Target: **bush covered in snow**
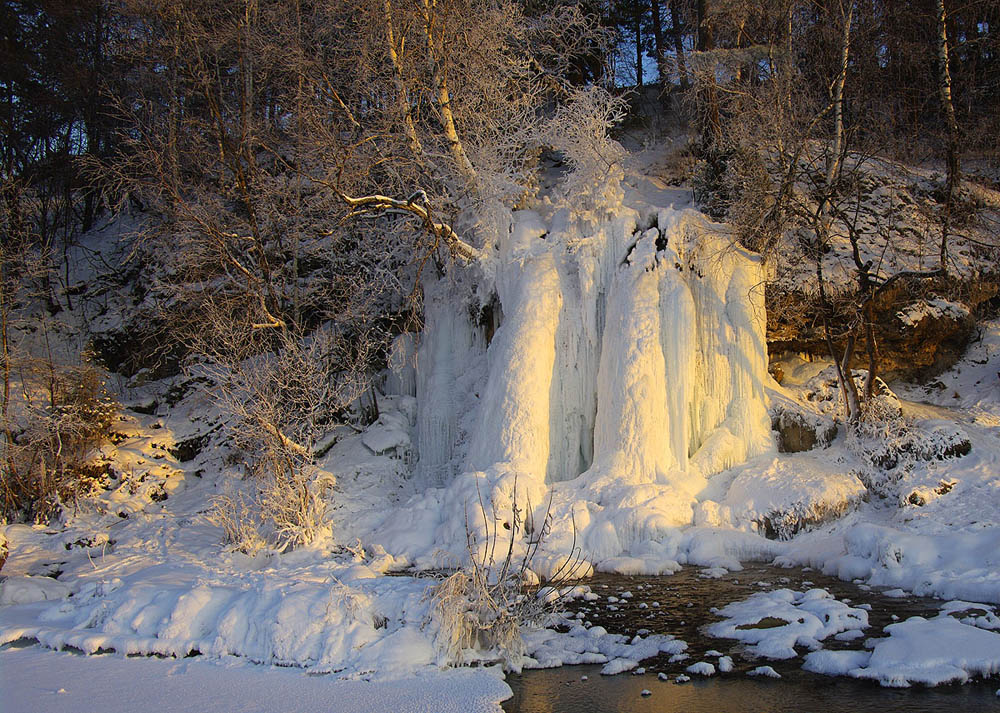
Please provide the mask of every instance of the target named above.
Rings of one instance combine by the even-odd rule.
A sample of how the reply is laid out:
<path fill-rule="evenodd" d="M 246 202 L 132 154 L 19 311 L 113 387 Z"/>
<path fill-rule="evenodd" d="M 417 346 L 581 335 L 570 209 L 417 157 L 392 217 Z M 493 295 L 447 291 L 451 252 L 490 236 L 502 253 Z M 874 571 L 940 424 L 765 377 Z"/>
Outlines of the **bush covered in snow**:
<path fill-rule="evenodd" d="M 569 560 L 550 577 L 548 586 L 533 592 L 528 588 L 539 580 L 531 568 L 533 558 L 538 551 L 550 526 L 548 515 L 540 528 L 530 527 L 531 512 L 520 508 L 515 498 L 510 511 L 511 521 L 502 520 L 494 508 L 488 518 L 486 506 L 480 500 L 480 513 L 487 524 L 485 542 L 479 542 L 468 524 L 466 529 L 470 565 L 451 574 L 430 590 L 429 595 L 433 601 L 433 619 L 438 627 L 436 643 L 444 661 L 463 664 L 476 655 L 474 650 L 483 650 L 501 659 L 506 669 L 520 672 L 526 649 L 521 627 L 540 627 L 559 609 L 564 596 L 572 590 L 558 586 L 575 577 L 579 560 Z M 527 547 L 521 546 L 526 537 Z"/>
<path fill-rule="evenodd" d="M 899 492 L 899 483 L 910 474 L 918 463 L 963 456 L 969 453 L 972 444 L 959 429 L 937 430 L 920 428 L 909 422 L 903 415 L 898 399 L 886 388 L 884 392 L 862 402 L 862 416 L 850 424 L 847 437 L 847 446 L 861 460 L 862 466 L 856 473 L 868 490 L 878 497 L 904 502 L 906 498 Z"/>
<path fill-rule="evenodd" d="M 285 474 L 270 472 L 253 481 L 251 494 L 236 489 L 213 499 L 210 518 L 223 529 L 226 544 L 232 549 L 252 556 L 267 550 L 283 551 L 296 546 L 311 544 L 328 531 L 326 496 L 335 483 L 333 476 L 314 469 L 304 467 Z"/>
<path fill-rule="evenodd" d="M 23 358 L 18 365 L 20 385 L 9 390 L 4 409 L 4 438 L 0 441 L 2 482 L 2 516 L 14 521 L 48 522 L 59 515 L 65 504 L 73 504 L 102 485 L 107 469 L 96 460 L 96 448 L 111 438 L 120 407 L 105 386 L 104 375 L 85 355 L 80 363 L 64 365 L 49 359 Z"/>
<path fill-rule="evenodd" d="M 274 351 L 258 354 L 259 342 L 233 344 L 213 355 L 206 367 L 215 384 L 213 392 L 227 417 L 228 437 L 242 460 L 253 493 L 238 491 L 217 497 L 212 510 L 214 520 L 223 527 L 227 543 L 235 549 L 252 554 L 271 547 L 281 550 L 314 542 L 326 529 L 327 495 L 336 478 L 314 466 L 317 442 L 342 411 L 355 402 L 366 384 L 354 369 L 339 370 L 343 365 L 338 348 L 343 342 L 322 329 L 303 340 L 288 332 L 271 335 Z"/>

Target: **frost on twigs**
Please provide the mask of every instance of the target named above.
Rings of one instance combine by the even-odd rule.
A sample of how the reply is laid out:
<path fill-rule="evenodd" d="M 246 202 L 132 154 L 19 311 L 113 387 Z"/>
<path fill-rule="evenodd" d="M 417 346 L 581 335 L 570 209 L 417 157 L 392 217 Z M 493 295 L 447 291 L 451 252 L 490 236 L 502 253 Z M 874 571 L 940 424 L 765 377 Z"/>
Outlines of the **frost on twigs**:
<path fill-rule="evenodd" d="M 924 504 L 905 496 L 902 486 L 919 467 L 933 469 L 933 462 L 966 455 L 972 449 L 968 438 L 958 429 L 943 430 L 922 428 L 910 422 L 903 416 L 899 400 L 886 386 L 863 402 L 859 418 L 850 424 L 847 436 L 847 447 L 862 461 L 857 475 L 869 492 L 881 498 L 888 499 L 899 503 Z"/>
<path fill-rule="evenodd" d="M 61 515 L 65 506 L 76 506 L 78 501 L 102 490 L 108 476 L 108 464 L 98 457 L 98 448 L 112 438 L 120 407 L 106 386 L 104 373 L 93 362 L 91 354 L 84 352 L 77 363 L 58 363 L 54 358 L 18 353 L 10 361 L 17 369 L 19 380 L 15 388 L 9 388 L 4 405 L 2 436 L 0 440 L 0 518 L 47 524 Z"/>
<path fill-rule="evenodd" d="M 912 454 L 904 447 L 911 439 L 910 426 L 902 415 L 898 400 L 891 394 L 875 394 L 864 401 L 858 418 L 848 427 L 847 446 L 861 461 L 862 465 L 858 472 L 858 477 L 870 492 L 882 498 L 888 497 L 894 493 L 896 483 L 913 466 Z"/>
<path fill-rule="evenodd" d="M 241 491 L 220 495 L 213 500 L 210 516 L 214 523 L 223 528 L 225 542 L 232 549 L 253 556 L 268 550 L 284 551 L 296 546 L 312 544 L 328 532 L 326 492 L 334 485 L 333 477 L 309 468 L 303 468 L 285 476 L 269 473 L 254 483 L 254 493 L 249 495 Z"/>
<path fill-rule="evenodd" d="M 624 119 L 626 102 L 596 85 L 576 90 L 568 102 L 560 107 L 552 117 L 541 126 L 539 140 L 562 154 L 570 169 L 560 189 L 579 217 L 599 221 L 602 213 L 620 204 L 623 196 L 621 182 L 624 176 L 623 163 L 626 153 L 621 145 L 609 137 L 609 131 Z"/>
<path fill-rule="evenodd" d="M 276 341 L 272 352 L 256 353 L 257 342 L 245 343 L 234 337 L 233 342 L 210 356 L 204 368 L 216 385 L 213 392 L 226 415 L 228 436 L 242 457 L 252 492 L 222 495 L 214 502 L 213 518 L 224 529 L 226 542 L 233 548 L 251 555 L 271 547 L 279 551 L 313 543 L 326 533 L 327 495 L 336 479 L 314 465 L 317 443 L 338 412 L 356 399 L 363 389 L 364 382 L 355 370 L 344 369 L 338 349 L 340 340 L 321 329 L 305 340 L 288 333 L 268 337 Z"/>
<path fill-rule="evenodd" d="M 234 550 L 248 555 L 252 557 L 271 548 L 265 535 L 266 525 L 255 499 L 241 492 L 221 495 L 213 499 L 209 515 L 209 519 L 223 529 L 225 543 Z"/>
<path fill-rule="evenodd" d="M 467 510 L 466 533 L 470 564 L 446 577 L 427 593 L 433 601 L 431 619 L 438 627 L 436 644 L 444 662 L 460 665 L 481 658 L 482 651 L 501 660 L 507 670 L 520 672 L 526 650 L 521 627 L 539 627 L 560 610 L 564 595 L 558 585 L 573 578 L 581 561 L 574 541 L 573 554 L 549 580 L 550 586 L 536 592 L 528 588 L 538 580 L 530 565 L 550 528 L 548 510 L 540 527 L 531 522 L 531 503 L 524 510 L 518 505 L 515 481 L 513 503 L 505 518 L 491 504 L 488 508 L 480 493 L 479 502 L 469 507 L 478 510 L 486 524 L 484 539 L 477 538 Z"/>

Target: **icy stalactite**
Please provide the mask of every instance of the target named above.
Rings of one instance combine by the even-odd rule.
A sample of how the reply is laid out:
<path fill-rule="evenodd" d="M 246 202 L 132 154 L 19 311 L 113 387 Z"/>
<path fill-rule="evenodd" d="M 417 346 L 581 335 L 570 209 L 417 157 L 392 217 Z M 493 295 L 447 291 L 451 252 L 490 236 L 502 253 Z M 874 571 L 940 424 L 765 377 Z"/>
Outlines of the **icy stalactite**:
<path fill-rule="evenodd" d="M 659 283 L 655 251 L 656 230 L 651 230 L 638 241 L 625 268 L 611 286 L 597 383 L 598 405 L 595 427 L 595 465 L 600 468 L 614 468 L 630 479 L 656 481 L 656 477 L 681 468 L 671 446 L 669 412 L 667 401 L 666 364 L 661 338 L 661 319 Z"/>
<path fill-rule="evenodd" d="M 480 410 L 479 426 L 473 436 L 468 459 L 469 469 L 485 470 L 494 463 L 507 462 L 536 480 L 544 482 L 550 451 L 549 434 L 557 320 L 562 304 L 562 295 L 554 259 L 548 252 L 526 260 L 521 267 L 521 276 L 516 289 L 504 305 L 505 321 L 494 337 L 490 350 L 490 372 Z"/>
<path fill-rule="evenodd" d="M 388 358 L 386 381 L 386 393 L 415 397 L 417 393 L 416 352 L 416 341 L 413 334 L 409 332 L 404 332 L 396 337 L 391 343 Z"/>
<path fill-rule="evenodd" d="M 697 356 L 696 349 L 697 340 L 694 303 L 690 291 L 676 270 L 665 269 L 661 271 L 660 302 L 661 323 L 660 338 L 665 360 L 670 447 L 679 468 L 684 471 L 688 468 L 690 421 L 689 404 L 693 397 L 694 385 L 690 375 L 696 373 Z M 667 264 L 678 263 L 676 254 L 669 246 L 660 260 Z"/>
<path fill-rule="evenodd" d="M 608 290 L 617 267 L 625 257 L 634 229 L 634 216 L 626 214 L 603 225 L 591 235 L 582 237 L 571 228 L 552 232 L 551 238 L 566 247 L 559 263 L 560 282 L 563 296 L 563 308 L 559 315 L 556 336 L 556 359 L 553 379 L 550 439 L 551 448 L 546 474 L 549 483 L 572 480 L 590 467 L 594 459 L 595 422 L 598 410 L 598 371 L 601 359 Z"/>
<path fill-rule="evenodd" d="M 676 227 L 686 238 L 678 241 L 682 261 L 689 265 L 688 281 L 695 304 L 698 367 L 694 375 L 689 448 L 693 466 L 707 476 L 732 466 L 772 447 L 764 386 L 768 376 L 764 330 L 766 321 L 761 266 L 755 258 L 731 245 L 726 237 L 706 230 L 704 223 L 682 215 Z"/>
<path fill-rule="evenodd" d="M 474 353 L 482 349 L 481 340 L 477 338 L 476 330 L 465 310 L 455 304 L 448 283 L 427 281 L 424 286 L 425 302 L 425 325 L 416 359 L 416 390 L 418 402 L 416 433 L 417 450 L 419 455 L 418 476 L 430 487 L 447 484 L 455 474 L 454 455 L 459 446 L 461 409 L 468 406 L 468 399 L 461 386 L 460 374 Z"/>
<path fill-rule="evenodd" d="M 601 369 L 596 385 L 598 404 L 595 431 L 595 465 L 607 472 L 607 459 L 617 459 L 617 479 L 671 485 L 693 495 L 703 484 L 702 479 L 772 447 L 763 384 L 767 377 L 762 283 L 759 263 L 749 254 L 734 247 L 697 214 L 662 211 L 659 229 L 646 230 L 610 281 L 606 324 L 601 337 Z"/>

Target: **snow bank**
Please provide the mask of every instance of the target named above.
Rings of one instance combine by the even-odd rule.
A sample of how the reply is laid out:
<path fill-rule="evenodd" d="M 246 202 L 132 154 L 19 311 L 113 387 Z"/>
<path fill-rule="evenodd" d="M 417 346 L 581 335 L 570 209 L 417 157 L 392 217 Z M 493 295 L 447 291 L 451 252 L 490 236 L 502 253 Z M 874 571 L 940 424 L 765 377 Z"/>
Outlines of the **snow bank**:
<path fill-rule="evenodd" d="M 787 659 L 796 657 L 795 645 L 818 650 L 821 640 L 844 631 L 865 629 L 868 625 L 868 615 L 866 610 L 851 607 L 835 599 L 824 589 L 813 589 L 802 593 L 782 589 L 771 592 L 758 592 L 745 600 L 729 604 L 718 612 L 725 620 L 711 624 L 706 630 L 710 636 L 735 639 L 750 645 L 747 650 L 752 655 L 775 659 Z"/>
<path fill-rule="evenodd" d="M 1000 672 L 1000 635 L 957 620 L 945 613 L 931 619 L 916 617 L 886 627 L 887 638 L 875 640 L 873 651 L 821 651 L 808 654 L 804 666 L 807 670 L 830 675 L 844 675 L 877 681 L 884 686 L 906 687 L 915 683 L 932 686 L 954 682 L 964 682 L 974 676 L 989 676 Z"/>
<path fill-rule="evenodd" d="M 56 650 L 69 646 L 91 653 L 109 649 L 124 654 L 154 654 L 181 658 L 193 652 L 214 658 L 237 655 L 253 662 L 302 667 L 319 672 L 368 673 L 398 677 L 436 663 L 432 626 L 427 626 L 426 582 L 406 577 L 373 578 L 371 571 L 354 566 L 342 567 L 327 579 L 298 581 L 249 573 L 238 579 L 203 578 L 195 571 L 175 565 L 156 565 L 138 570 L 127 577 L 84 582 L 71 598 L 37 611 L 37 616 L 25 620 L 16 606 L 0 610 L 0 644 L 28 637 Z"/>
<path fill-rule="evenodd" d="M 894 527 L 860 522 L 843 533 L 844 554 L 823 559 L 823 571 L 844 579 L 865 578 L 870 584 L 901 588 L 919 595 L 1000 603 L 1000 529 L 996 527 L 988 527 L 966 532 L 948 533 L 905 532 Z"/>
<path fill-rule="evenodd" d="M 808 565 L 845 580 L 861 579 L 870 584 L 938 598 L 1000 603 L 1000 379 L 1000 322 L 982 324 L 981 338 L 953 368 L 926 386 L 893 384 L 912 432 L 922 434 L 912 445 L 921 449 L 925 443 L 946 444 L 965 439 L 967 455 L 950 458 L 946 448 L 937 447 L 925 455 L 910 450 L 910 461 L 894 470 L 892 488 L 898 495 L 882 502 L 876 499 L 834 523 L 810 532 L 799 532 L 775 562 L 780 565 Z M 839 441 L 822 452 L 798 454 L 780 461 L 802 468 L 798 473 L 789 468 L 788 490 L 800 489 L 798 484 L 827 469 L 858 470 L 865 466 Z M 805 380 L 808 388 L 800 397 L 810 405 L 824 408 L 827 403 L 823 375 Z M 736 503 L 738 493 L 731 491 L 725 501 L 737 518 L 745 516 Z"/>
<path fill-rule="evenodd" d="M 458 669 L 407 676 L 394 681 L 341 680 L 308 675 L 297 669 L 264 667 L 237 660 L 221 662 L 192 659 L 171 662 L 109 655 L 88 657 L 33 648 L 0 651 L 4 701 L 3 709 L 9 713 L 44 710 L 48 713 L 79 713 L 82 709 L 104 713 L 134 713 L 148 708 L 155 690 L 157 713 L 188 713 L 192 711 L 228 710 L 249 713 L 315 713 L 320 710 L 341 713 L 369 713 L 373 711 L 431 711 L 438 713 L 501 713 L 500 702 L 512 696 L 511 690 L 494 669 Z"/>

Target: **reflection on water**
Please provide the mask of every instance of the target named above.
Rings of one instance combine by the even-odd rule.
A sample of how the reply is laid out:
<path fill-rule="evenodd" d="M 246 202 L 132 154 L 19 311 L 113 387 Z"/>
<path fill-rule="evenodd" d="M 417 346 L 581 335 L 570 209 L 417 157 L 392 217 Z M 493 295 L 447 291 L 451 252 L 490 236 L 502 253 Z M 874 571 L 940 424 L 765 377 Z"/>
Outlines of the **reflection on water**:
<path fill-rule="evenodd" d="M 508 675 L 507 680 L 515 695 L 502 706 L 507 713 L 769 713 L 793 711 L 805 713 L 885 713 L 998 712 L 1000 700 L 994 693 L 994 686 L 980 684 L 929 689 L 886 689 L 872 683 L 810 675 L 793 681 L 749 679 L 744 676 L 695 680 L 682 684 L 661 681 L 651 674 L 637 676 L 626 674 L 608 677 L 599 675 L 600 666 L 573 666 L 539 671 L 528 671 L 519 676 Z M 651 696 L 643 697 L 642 690 L 650 690 Z"/>
<path fill-rule="evenodd" d="M 600 676 L 600 666 L 571 666 L 507 676 L 515 696 L 502 706 L 509 713 L 562 713 L 645 712 L 724 713 L 790 711 L 829 713 L 956 712 L 1000 711 L 1000 698 L 995 693 L 998 684 L 989 682 L 929 689 L 885 689 L 873 683 L 811 674 L 801 670 L 802 658 L 776 662 L 749 659 L 738 642 L 706 637 L 700 630 L 717 618 L 713 610 L 762 590 L 788 588 L 799 591 L 822 586 L 837 598 L 870 606 L 868 636 L 879 637 L 884 626 L 913 615 L 935 616 L 942 602 L 919 597 L 887 597 L 862 585 L 843 582 L 806 569 L 782 569 L 760 564 L 748 564 L 744 570 L 709 579 L 703 569 L 688 566 L 675 575 L 662 577 L 630 577 L 600 574 L 587 582 L 602 598 L 596 602 L 575 601 L 567 605 L 571 615 L 580 612 L 585 620 L 616 633 L 634 634 L 638 631 L 672 634 L 689 643 L 688 660 L 670 663 L 665 655 L 641 662 L 646 675 Z M 716 660 L 709 652 L 730 655 L 736 664 L 732 673 L 705 679 L 694 676 L 690 682 L 678 684 L 672 680 L 693 662 Z M 782 676 L 781 681 L 746 677 L 746 672 L 762 664 L 772 665 Z M 824 642 L 825 648 L 860 648 L 862 642 L 840 642 L 831 638 Z M 670 681 L 658 680 L 658 672 L 669 675 Z M 620 598 L 610 608 L 608 597 Z M 625 600 L 619 596 L 626 591 L 633 595 Z"/>

